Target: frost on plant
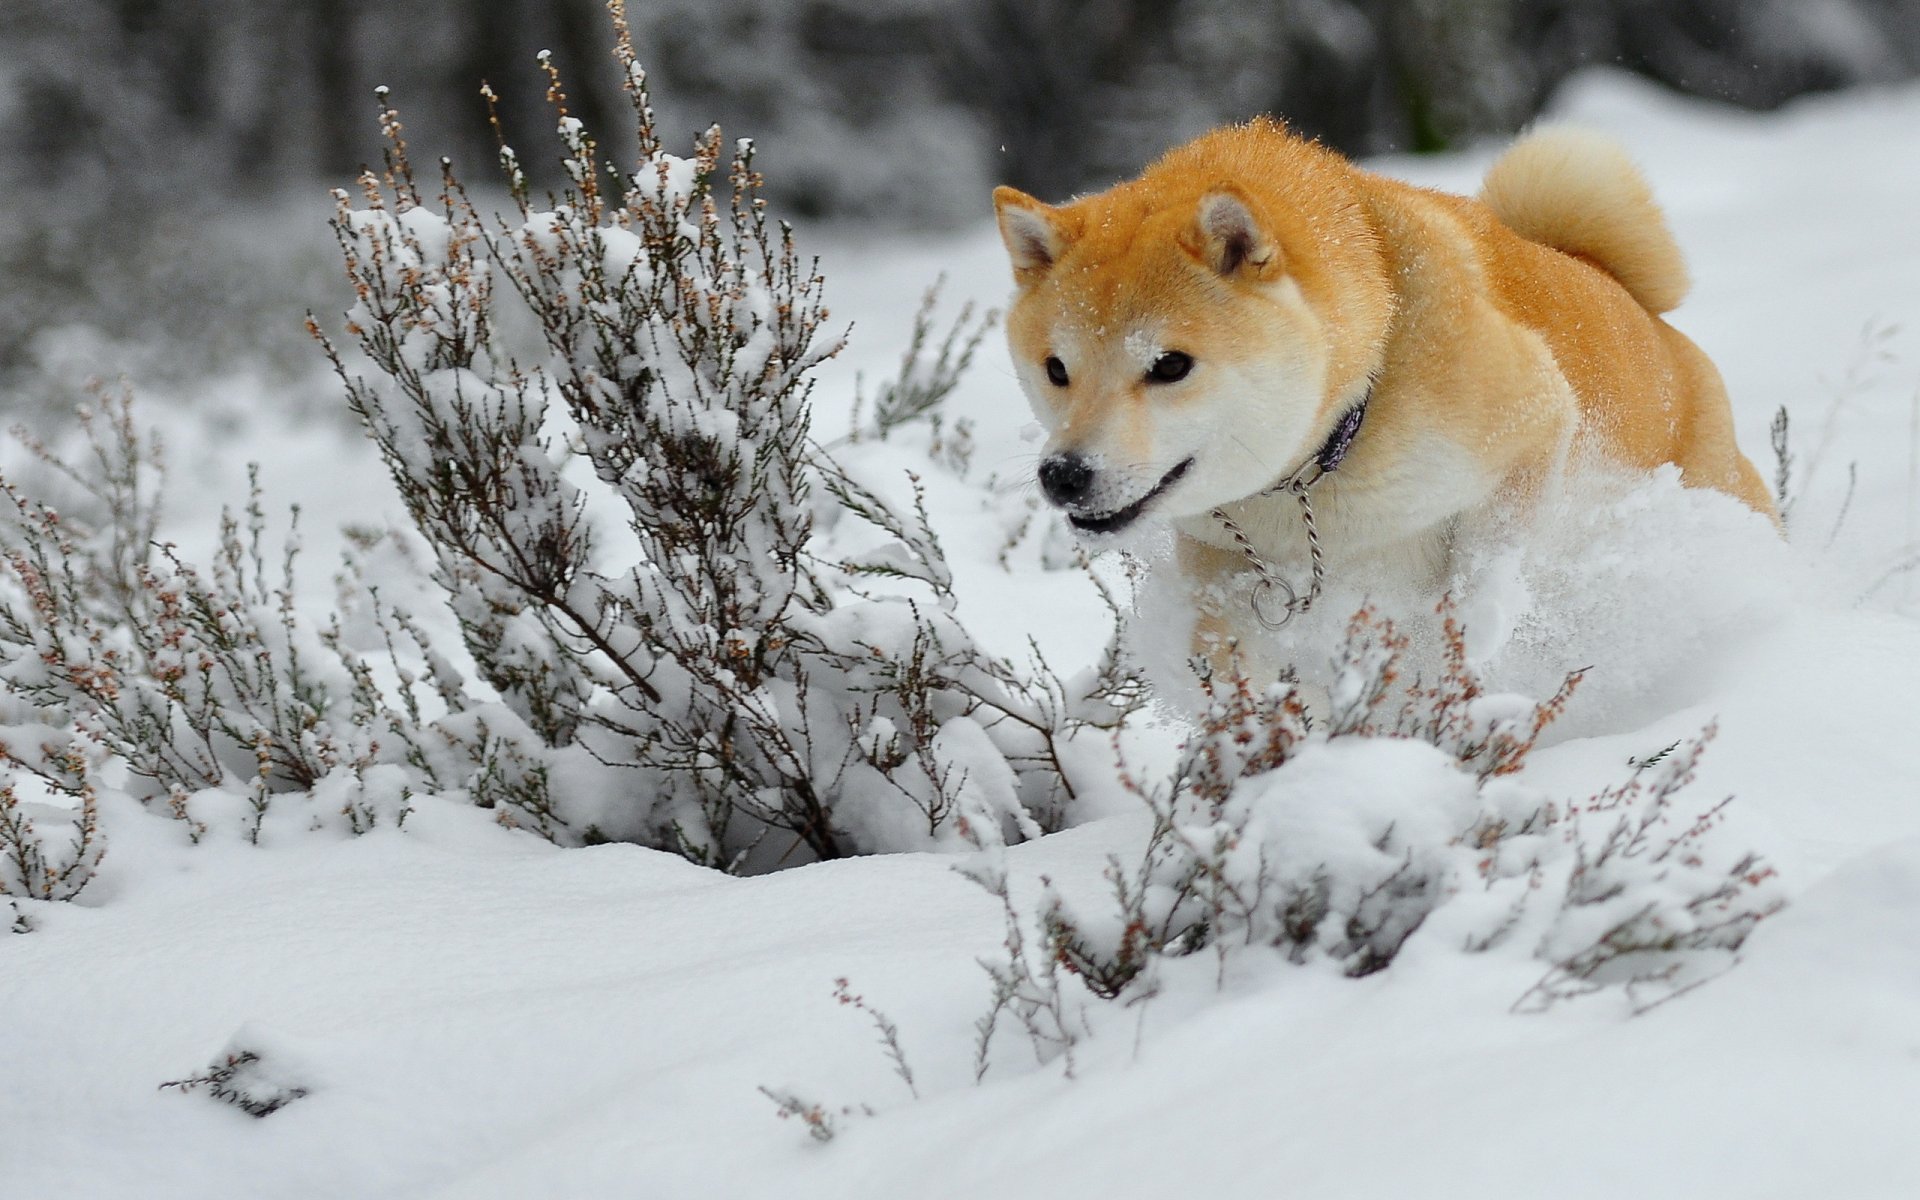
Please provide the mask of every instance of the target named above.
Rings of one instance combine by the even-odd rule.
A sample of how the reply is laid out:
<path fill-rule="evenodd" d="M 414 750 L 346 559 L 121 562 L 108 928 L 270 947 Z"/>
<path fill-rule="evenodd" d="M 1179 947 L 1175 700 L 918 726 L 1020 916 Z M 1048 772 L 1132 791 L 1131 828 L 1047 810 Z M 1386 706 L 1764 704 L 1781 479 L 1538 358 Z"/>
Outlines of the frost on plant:
<path fill-rule="evenodd" d="M 1221 957 L 1256 945 L 1357 977 L 1386 969 L 1416 934 L 1446 939 L 1468 953 L 1508 948 L 1547 963 L 1546 974 L 1514 1006 L 1524 1012 L 1603 988 L 1622 988 L 1636 1010 L 1678 993 L 1722 968 L 1755 925 L 1781 905 L 1772 870 L 1751 854 L 1727 856 L 1711 837 L 1726 802 L 1694 814 L 1677 801 L 1714 729 L 1642 763 L 1626 782 L 1572 803 L 1555 801 L 1516 778 L 1537 741 L 1571 698 L 1578 674 L 1546 703 L 1483 692 L 1467 663 L 1464 630 L 1442 603 L 1444 667 L 1433 681 L 1400 677 L 1407 639 L 1367 608 L 1353 618 L 1336 668 L 1328 720 L 1315 729 L 1290 685 L 1255 690 L 1243 677 L 1203 680 L 1209 703 L 1169 784 L 1129 784 L 1151 810 L 1154 822 L 1141 860 L 1107 868 L 1111 905 L 1075 905 L 1047 886 L 1032 923 L 1008 905 L 1008 955 L 987 964 L 996 991 L 982 1050 L 996 1018 L 1011 1013 L 1043 1058 L 1072 1047 L 1074 1000 L 1063 988 L 1063 972 L 1094 998 L 1151 995 L 1159 965 L 1209 948 Z M 1005 900 L 1005 882 L 989 875 L 982 883 Z M 1037 925 L 1037 947 L 1021 930 Z"/>
<path fill-rule="evenodd" d="M 396 113 L 382 101 L 388 170 L 337 196 L 336 228 L 357 300 L 346 321 L 353 347 L 327 349 L 423 536 L 478 671 L 538 740 L 522 752 L 530 771 L 582 756 L 619 774 L 618 799 L 585 817 L 597 835 L 643 840 L 731 870 L 859 852 L 1027 838 L 1055 825 L 1072 793 L 1060 743 L 1084 726 L 1116 724 L 1130 698 L 1113 663 L 1071 684 L 983 653 L 958 618 L 946 559 L 922 511 L 899 512 L 829 459 L 809 432 L 810 372 L 839 349 L 821 300 L 822 279 L 765 211 L 749 142 L 727 145 L 713 128 L 682 158 L 662 147 L 617 3 L 618 50 L 639 127 L 637 165 L 614 170 L 552 84 L 570 187 L 536 205 L 509 147 L 500 154 L 517 211 L 502 219 L 482 216 L 447 166 L 431 199 L 414 178 Z M 542 337 L 539 362 L 507 359 L 494 329 L 500 305 L 524 304 Z M 854 556 L 833 550 L 832 527 L 849 519 L 890 535 L 881 550 Z M 943 349 L 939 379 L 972 347 Z"/>

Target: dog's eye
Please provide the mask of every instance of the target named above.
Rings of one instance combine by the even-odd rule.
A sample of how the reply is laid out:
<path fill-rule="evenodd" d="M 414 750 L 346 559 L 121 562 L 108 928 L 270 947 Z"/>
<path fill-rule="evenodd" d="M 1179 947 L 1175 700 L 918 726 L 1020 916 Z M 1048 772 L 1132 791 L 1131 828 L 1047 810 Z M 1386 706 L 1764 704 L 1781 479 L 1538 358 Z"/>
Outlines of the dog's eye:
<path fill-rule="evenodd" d="M 1148 373 L 1150 381 L 1167 383 L 1179 381 L 1187 376 L 1193 365 L 1193 359 L 1186 353 L 1175 351 L 1170 351 L 1159 356 L 1152 365 Z"/>
<path fill-rule="evenodd" d="M 1057 357 L 1050 356 L 1045 361 L 1045 368 L 1049 381 L 1056 386 L 1064 387 L 1069 383 L 1069 377 L 1065 364 Z"/>

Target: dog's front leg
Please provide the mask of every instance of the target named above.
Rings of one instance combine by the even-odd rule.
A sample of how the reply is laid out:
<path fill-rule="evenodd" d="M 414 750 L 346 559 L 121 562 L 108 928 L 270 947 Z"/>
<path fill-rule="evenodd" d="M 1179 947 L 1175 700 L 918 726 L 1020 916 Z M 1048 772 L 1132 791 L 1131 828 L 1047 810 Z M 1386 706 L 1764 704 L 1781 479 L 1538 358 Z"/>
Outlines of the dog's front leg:
<path fill-rule="evenodd" d="M 1176 562 L 1183 585 L 1191 598 L 1195 615 L 1191 638 L 1191 653 L 1196 660 L 1203 660 L 1214 676 L 1224 678 L 1234 673 L 1252 673 L 1248 655 L 1253 648 L 1246 643 L 1251 602 L 1244 585 L 1245 559 L 1239 555 L 1183 535 L 1177 539 Z"/>
<path fill-rule="evenodd" d="M 1197 668 L 1223 680 L 1239 674 L 1258 690 L 1283 680 L 1295 680 L 1294 665 L 1286 651 L 1294 645 L 1261 625 L 1253 606 L 1253 590 L 1257 583 L 1243 556 L 1183 536 L 1179 541 L 1177 559 L 1180 581 L 1188 590 L 1194 613 L 1190 647 Z M 1328 711 L 1328 694 L 1318 683 L 1294 683 L 1294 687 L 1309 712 L 1316 715 Z"/>

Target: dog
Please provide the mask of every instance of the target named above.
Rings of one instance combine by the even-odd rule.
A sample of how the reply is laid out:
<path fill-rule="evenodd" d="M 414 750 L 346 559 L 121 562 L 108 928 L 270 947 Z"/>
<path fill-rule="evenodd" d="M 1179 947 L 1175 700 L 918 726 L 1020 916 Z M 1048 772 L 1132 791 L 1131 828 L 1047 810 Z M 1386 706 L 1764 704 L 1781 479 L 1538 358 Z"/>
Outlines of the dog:
<path fill-rule="evenodd" d="M 1037 471 L 1041 490 L 1085 539 L 1112 541 L 1137 528 L 1171 528 L 1178 585 L 1200 600 L 1192 649 L 1223 668 L 1255 634 L 1249 616 L 1272 628 L 1312 602 L 1323 574 L 1439 587 L 1462 524 L 1527 505 L 1575 463 L 1602 463 L 1644 472 L 1673 463 L 1687 486 L 1718 489 L 1777 522 L 1764 480 L 1736 446 L 1729 398 L 1709 357 L 1661 318 L 1682 301 L 1690 282 L 1680 251 L 1644 180 L 1622 148 L 1602 134 L 1546 129 L 1519 140 L 1489 170 L 1477 200 L 1416 187 L 1375 174 L 1266 118 L 1214 131 L 1169 152 L 1135 179 L 1056 207 L 1007 186 L 993 196 L 1016 287 L 1005 323 L 1016 374 L 1048 436 Z"/>

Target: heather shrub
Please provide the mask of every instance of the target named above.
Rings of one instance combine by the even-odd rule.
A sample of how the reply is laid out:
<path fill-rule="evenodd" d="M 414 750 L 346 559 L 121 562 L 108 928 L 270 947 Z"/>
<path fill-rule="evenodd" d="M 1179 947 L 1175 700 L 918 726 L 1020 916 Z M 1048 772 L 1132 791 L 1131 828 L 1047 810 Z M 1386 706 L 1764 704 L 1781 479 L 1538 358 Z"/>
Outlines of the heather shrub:
<path fill-rule="evenodd" d="M 297 1045 L 291 1045 L 271 1030 L 250 1024 L 242 1027 L 204 1069 L 190 1076 L 161 1083 L 158 1089 L 184 1095 L 199 1093 L 261 1120 L 312 1094 L 315 1068 L 304 1060 Z"/>
<path fill-rule="evenodd" d="M 960 619 L 945 556 L 922 511 L 900 512 L 839 467 L 810 433 L 810 371 L 836 351 L 816 271 L 766 212 L 749 145 L 709 130 L 683 158 L 660 145 L 640 70 L 622 24 L 618 47 L 638 125 L 638 162 L 616 170 L 552 85 L 570 188 L 536 205 L 511 147 L 500 150 L 516 212 L 489 220 L 446 166 L 431 202 L 414 176 L 396 111 L 382 107 L 388 169 L 339 195 L 335 225 L 357 300 L 345 323 L 351 347 L 325 343 L 354 408 L 380 449 L 454 612 L 476 672 L 534 737 L 520 751 L 535 772 L 573 755 L 624 774 L 624 804 L 592 813 L 593 834 L 644 841 L 729 870 L 874 850 L 1007 842 L 1057 827 L 1072 791 L 1060 744 L 1085 728 L 1113 726 L 1130 705 L 1130 685 L 1113 660 L 1071 682 L 985 653 Z M 543 362 L 506 358 L 495 332 L 502 304 L 523 304 L 543 337 Z M 881 393 L 883 431 L 933 407 L 909 360 L 900 384 Z M 845 520 L 887 535 L 876 552 L 838 554 L 830 533 Z M 952 373 L 950 344 L 931 367 L 934 379 Z"/>
<path fill-rule="evenodd" d="M 1153 823 L 1140 859 L 1109 861 L 1107 906 L 1072 903 L 1049 883 L 1034 914 L 1015 910 L 1004 871 L 988 862 L 968 871 L 1004 904 L 1009 930 L 1006 954 L 984 963 L 994 985 L 991 1010 L 981 1024 L 977 1068 L 984 1073 L 996 1031 L 1011 1026 L 1045 1059 L 1070 1052 L 1087 1031 L 1083 999 L 1135 1000 L 1154 994 L 1163 963 L 1210 950 L 1221 961 L 1258 949 L 1358 977 L 1388 969 L 1411 938 L 1425 930 L 1471 954 L 1507 947 L 1541 960 L 1546 972 L 1514 1005 L 1521 1012 L 1600 989 L 1620 989 L 1637 1012 L 1725 968 L 1751 929 L 1783 903 L 1772 870 L 1751 854 L 1729 854 L 1712 836 L 1726 802 L 1700 810 L 1679 800 L 1714 729 L 1638 764 L 1625 781 L 1573 802 L 1556 800 L 1516 778 L 1547 728 L 1565 708 L 1581 679 L 1577 672 L 1546 702 L 1485 692 L 1468 664 L 1465 631 L 1445 602 L 1440 609 L 1443 668 L 1430 680 L 1401 676 L 1409 639 L 1369 608 L 1355 614 L 1335 663 L 1329 710 L 1314 722 L 1290 683 L 1257 689 L 1242 676 L 1202 679 L 1208 701 L 1168 782 L 1125 781 L 1152 813 Z"/>
<path fill-rule="evenodd" d="M 68 900 L 79 894 L 96 873 L 106 848 L 100 835 L 96 795 L 90 786 L 79 783 L 71 794 L 76 806 L 70 810 L 32 803 L 20 797 L 17 782 L 10 777 L 0 785 L 0 894 L 40 900 Z M 36 808 L 42 820 L 58 820 L 68 827 L 70 839 L 64 849 L 42 832 L 34 820 Z M 24 917 L 14 908 L 15 932 L 26 932 Z"/>
<path fill-rule="evenodd" d="M 99 860 L 96 795 L 103 763 L 118 764 L 117 788 L 181 821 L 189 838 L 198 841 L 208 827 L 193 813 L 200 797 L 215 791 L 241 798 L 247 836 L 257 841 L 269 809 L 280 796 L 317 800 L 356 828 L 404 816 L 407 792 L 436 782 L 426 724 L 390 701 L 365 660 L 339 643 L 337 622 L 318 624 L 295 607 L 297 544 L 290 536 L 277 562 L 269 566 L 266 519 L 256 485 L 242 513 L 224 513 L 212 562 L 203 570 L 156 540 L 165 468 L 157 441 L 139 435 L 130 395 L 101 393 L 98 406 L 80 414 L 88 453 L 72 462 L 27 438 L 28 447 L 77 489 L 72 516 L 0 480 L 11 513 L 0 533 L 0 686 L 5 689 L 0 754 L 8 770 L 72 809 L 80 836 L 61 885 L 26 886 L 26 894 L 55 899 L 85 883 L 75 867 Z M 31 828 L 9 785 L 4 837 L 19 873 L 49 878 L 50 867 L 29 853 Z"/>
<path fill-rule="evenodd" d="M 1075 792 L 1069 741 L 1116 726 L 1138 699 L 1115 653 L 1071 677 L 985 652 L 962 620 L 949 566 L 920 503 L 900 508 L 838 464 L 811 432 L 811 372 L 836 351 L 817 270 L 765 211 L 750 147 L 709 131 L 684 158 L 662 147 L 623 25 L 618 45 L 638 121 L 637 161 L 616 170 L 570 112 L 557 75 L 551 93 L 571 188 L 536 205 L 509 147 L 500 148 L 513 210 L 483 215 L 446 164 L 430 201 L 414 176 L 397 111 L 381 100 L 387 169 L 338 194 L 334 227 L 355 298 L 339 345 L 309 322 L 392 476 L 412 529 L 352 532 L 337 611 L 317 615 L 297 602 L 298 522 L 272 530 L 258 491 L 222 521 L 212 561 L 201 567 L 157 540 L 165 467 L 158 443 L 137 430 L 130 396 L 103 394 L 82 420 L 87 449 L 71 461 L 24 438 L 71 496 L 66 511 L 9 483 L 0 590 L 0 758 L 34 795 L 0 789 L 0 887 L 26 897 L 63 898 L 83 887 L 101 853 L 94 768 L 113 761 L 117 788 L 171 817 L 196 842 L 238 810 L 246 837 L 323 825 L 355 832 L 404 822 L 421 796 L 464 799 L 558 842 L 631 839 L 728 870 L 755 870 L 866 851 L 1003 844 L 1060 826 Z M 938 344 L 923 320 L 896 378 L 875 393 L 871 437 L 922 424 L 948 449 L 931 457 L 964 472 L 965 423 L 944 426 L 939 410 L 986 328 L 967 312 Z M 537 358 L 516 360 L 496 332 L 514 320 L 538 334 Z M 48 820 L 72 816 L 73 847 L 63 852 Z"/>

